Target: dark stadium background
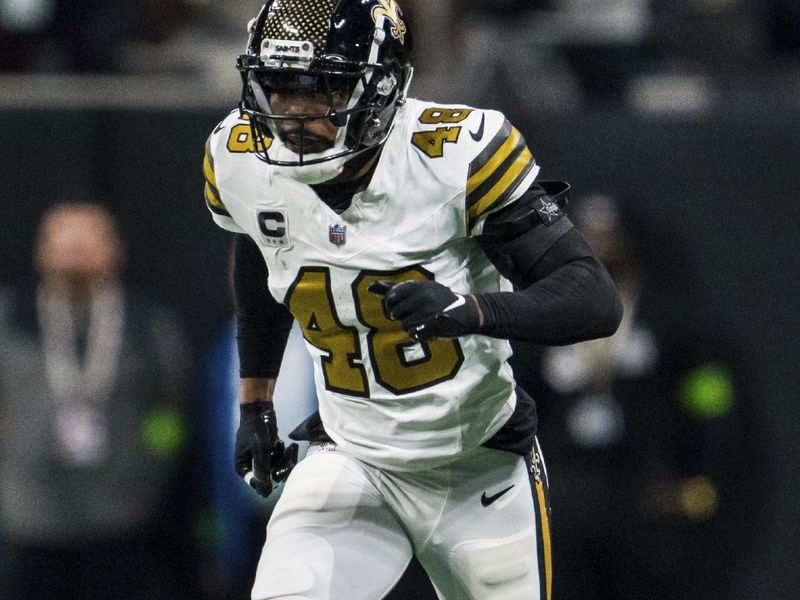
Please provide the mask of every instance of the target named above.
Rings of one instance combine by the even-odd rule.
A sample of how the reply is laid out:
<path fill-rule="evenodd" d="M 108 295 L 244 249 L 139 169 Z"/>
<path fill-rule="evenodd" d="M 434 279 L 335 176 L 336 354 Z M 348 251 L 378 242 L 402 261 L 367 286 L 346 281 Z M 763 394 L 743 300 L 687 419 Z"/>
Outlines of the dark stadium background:
<path fill-rule="evenodd" d="M 800 592 L 800 508 L 800 469 L 796 468 L 800 454 L 800 224 L 800 87 L 788 87 L 791 92 L 777 98 L 765 91 L 744 102 L 734 91 L 708 111 L 648 114 L 614 102 L 543 112 L 517 103 L 504 107 L 502 93 L 495 100 L 525 135 L 547 178 L 569 179 L 575 196 L 599 191 L 614 195 L 624 204 L 641 241 L 645 267 L 660 274 L 665 296 L 672 302 L 663 319 L 690 317 L 712 323 L 723 339 L 735 341 L 742 377 L 747 384 L 750 464 L 739 479 L 746 509 L 741 524 L 719 543 L 734 546 L 740 559 L 728 573 L 739 593 L 731 600 L 794 600 Z M 41 211 L 56 201 L 96 199 L 111 205 L 130 248 L 127 279 L 179 311 L 198 357 L 229 321 L 232 311 L 228 280 L 230 236 L 213 225 L 203 201 L 201 163 L 207 134 L 235 103 L 193 101 L 189 106 L 119 106 L 106 102 L 67 105 L 39 100 L 60 93 L 55 87 L 0 106 L 0 285 L 12 286 L 31 275 L 31 244 Z M 0 79 L 0 87 L 21 86 L 31 90 L 29 80 Z"/>
<path fill-rule="evenodd" d="M 569 178 L 575 193 L 600 189 L 631 200 L 636 214 L 646 216 L 644 259 L 667 273 L 686 294 L 673 314 L 704 315 L 719 326 L 726 339 L 736 338 L 752 393 L 751 420 L 752 465 L 741 476 L 742 494 L 752 498 L 752 509 L 741 529 L 747 538 L 731 537 L 748 561 L 730 576 L 741 580 L 742 598 L 791 598 L 784 591 L 800 589 L 796 560 L 800 523 L 796 500 L 800 495 L 798 378 L 800 216 L 800 168 L 797 157 L 800 122 L 796 113 L 747 116 L 748 118 L 638 119 L 624 113 L 568 115 L 544 119 L 516 118 L 520 129 L 532 140 L 545 176 Z M 0 111 L 0 179 L 3 183 L 0 278 L 7 284 L 30 275 L 30 242 L 42 210 L 54 201 L 92 197 L 110 201 L 129 240 L 129 280 L 180 310 L 195 348 L 204 348 L 224 325 L 232 311 L 228 286 L 229 236 L 213 225 L 203 201 L 201 163 L 205 138 L 225 110 L 14 110 Z M 688 269 L 683 256 L 694 257 Z"/>

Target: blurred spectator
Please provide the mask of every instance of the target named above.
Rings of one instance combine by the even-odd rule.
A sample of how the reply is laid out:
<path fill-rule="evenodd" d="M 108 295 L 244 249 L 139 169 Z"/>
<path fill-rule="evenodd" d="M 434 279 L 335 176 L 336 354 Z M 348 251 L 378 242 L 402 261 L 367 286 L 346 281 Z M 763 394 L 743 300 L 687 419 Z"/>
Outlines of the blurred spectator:
<path fill-rule="evenodd" d="M 503 102 L 502 109 L 519 106 L 561 110 L 621 100 L 626 80 L 647 58 L 642 52 L 650 32 L 650 0 L 482 0 L 459 12 L 462 51 L 458 62 L 463 68 L 464 92 L 473 103 Z"/>
<path fill-rule="evenodd" d="M 648 48 L 652 25 L 651 0 L 553 0 L 556 9 L 539 25 L 538 36 L 550 32 L 554 37 L 553 42 L 560 50 L 579 79 L 582 90 L 590 103 L 595 105 L 621 102 L 623 98 L 628 79 L 649 64 L 651 57 Z"/>
<path fill-rule="evenodd" d="M 0 0 L 0 70 L 24 72 L 84 72 L 101 73 L 118 71 L 122 64 L 122 51 L 131 40 L 164 41 L 188 15 L 187 0 L 142 0 L 138 2 L 123 0 Z"/>
<path fill-rule="evenodd" d="M 593 196 L 573 211 L 574 220 L 618 286 L 625 310 L 622 325 L 613 337 L 564 347 L 515 346 L 514 367 L 521 385 L 537 398 L 542 444 L 554 476 L 551 482 L 554 528 L 554 592 L 559 598 L 589 600 L 653 600 L 682 598 L 729 599 L 729 572 L 744 560 L 744 510 L 748 493 L 740 485 L 747 449 L 740 410 L 743 400 L 730 353 L 717 332 L 692 322 L 689 297 L 677 299 L 681 321 L 665 318 L 675 309 L 667 299 L 648 296 L 634 240 L 622 220 L 617 204 L 609 196 Z"/>
<path fill-rule="evenodd" d="M 55 0 L 0 0 L 0 71 L 22 71 L 29 70 L 34 62 L 33 56 L 37 51 L 37 45 L 41 44 L 45 32 L 49 30 L 54 20 L 55 12 Z"/>
<path fill-rule="evenodd" d="M 460 81 L 460 87 L 444 97 L 445 101 L 456 95 L 474 105 L 500 109 L 510 117 L 532 107 L 543 110 L 559 110 L 576 108 L 584 102 L 579 82 L 570 66 L 553 44 L 553 31 L 546 31 L 546 37 L 537 25 L 548 13 L 554 0 L 482 0 L 453 10 L 449 27 L 458 31 L 458 50 L 446 52 L 442 56 L 457 54 L 446 65 L 460 70 L 457 79 L 450 75 L 449 80 Z"/>
<path fill-rule="evenodd" d="M 158 38 L 139 37 L 129 40 L 121 52 L 121 69 L 129 73 L 191 77 L 201 84 L 206 94 L 212 89 L 214 97 L 235 101 L 241 92 L 241 78 L 235 66 L 235 59 L 243 50 L 243 37 L 248 23 L 260 4 L 251 0 L 228 0 L 222 3 L 205 0 L 181 0 L 180 18 L 170 20 L 171 27 L 164 30 L 164 35 Z"/>
<path fill-rule="evenodd" d="M 663 68 L 681 71 L 692 71 L 717 76 L 730 74 L 749 69 L 756 72 L 765 66 L 766 39 L 762 4 L 760 0 L 650 0 L 653 7 L 653 41 L 654 49 Z"/>
<path fill-rule="evenodd" d="M 185 438 L 184 407 L 187 364 L 183 339 L 173 317 L 163 309 L 126 291 L 120 279 L 125 253 L 110 214 L 100 205 L 88 203 L 59 204 L 44 214 L 34 252 L 39 278 L 34 289 L 20 289 L 0 326 L 0 589 L 0 599 L 63 600 L 158 600 L 192 596 L 192 578 L 186 576 L 186 562 L 191 553 L 180 505 L 170 502 L 176 492 Z"/>

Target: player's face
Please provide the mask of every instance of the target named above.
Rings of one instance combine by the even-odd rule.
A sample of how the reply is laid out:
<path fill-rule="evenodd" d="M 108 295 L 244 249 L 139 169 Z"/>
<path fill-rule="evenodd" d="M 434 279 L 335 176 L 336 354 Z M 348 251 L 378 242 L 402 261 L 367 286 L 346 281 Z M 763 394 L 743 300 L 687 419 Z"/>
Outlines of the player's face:
<path fill-rule="evenodd" d="M 296 153 L 318 153 L 330 149 L 334 144 L 338 129 L 328 117 L 307 119 L 304 124 L 299 120 L 276 120 L 274 126 L 277 134 L 288 148 Z M 314 92 L 296 91 L 275 93 L 270 96 L 270 104 L 275 114 L 286 116 L 315 115 L 326 114 L 328 110 L 328 100 L 324 95 Z"/>
<path fill-rule="evenodd" d="M 339 129 L 331 118 L 336 112 L 346 108 L 355 83 L 352 78 L 297 74 L 274 73 L 260 76 L 258 82 L 267 102 L 269 114 L 281 117 L 305 117 L 301 119 L 282 118 L 271 120 L 270 126 L 292 152 L 308 154 L 320 153 L 333 147 Z"/>

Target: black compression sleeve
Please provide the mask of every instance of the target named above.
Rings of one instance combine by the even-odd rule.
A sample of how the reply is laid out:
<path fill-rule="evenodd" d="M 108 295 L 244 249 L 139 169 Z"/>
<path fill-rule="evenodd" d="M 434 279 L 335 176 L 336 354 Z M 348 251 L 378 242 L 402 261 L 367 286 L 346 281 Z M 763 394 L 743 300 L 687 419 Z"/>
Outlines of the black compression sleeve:
<path fill-rule="evenodd" d="M 236 235 L 233 277 L 237 324 L 237 342 L 240 364 L 240 378 L 272 378 L 277 376 L 292 323 L 292 318 L 286 307 L 275 300 L 270 293 L 268 287 L 268 272 L 266 264 L 255 242 L 245 235 Z"/>
<path fill-rule="evenodd" d="M 521 282 L 524 286 L 516 291 L 481 294 L 476 296 L 484 316 L 484 323 L 479 333 L 494 337 L 554 345 L 563 345 L 613 334 L 622 318 L 622 307 L 616 287 L 605 269 L 592 255 L 581 235 L 574 229 L 566 233 L 544 254 L 531 271 L 532 280 Z"/>

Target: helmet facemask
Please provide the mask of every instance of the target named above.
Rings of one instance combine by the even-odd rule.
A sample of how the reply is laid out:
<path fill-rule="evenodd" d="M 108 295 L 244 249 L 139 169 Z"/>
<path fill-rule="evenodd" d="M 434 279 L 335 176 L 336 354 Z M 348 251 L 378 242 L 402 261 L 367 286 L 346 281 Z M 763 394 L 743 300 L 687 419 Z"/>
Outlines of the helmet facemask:
<path fill-rule="evenodd" d="M 405 43 L 387 34 L 384 28 L 391 24 L 381 21 L 376 8 L 363 2 L 341 3 L 323 0 L 283 0 L 266 3 L 256 19 L 251 22 L 247 51 L 239 57 L 237 66 L 242 76 L 243 90 L 240 111 L 250 119 L 256 155 L 267 163 L 282 167 L 281 171 L 297 179 L 329 180 L 339 174 L 348 160 L 383 143 L 390 133 L 399 107 L 403 104 L 412 72 L 407 55 L 411 40 Z"/>
<path fill-rule="evenodd" d="M 366 68 L 362 74 L 331 73 L 327 72 L 318 73 L 282 70 L 250 69 L 242 71 L 244 86 L 241 111 L 249 116 L 254 131 L 257 153 L 263 161 L 279 166 L 300 166 L 316 164 L 344 156 L 351 156 L 383 142 L 390 131 L 385 125 L 393 118 L 401 91 L 393 74 L 381 72 L 380 64 Z M 310 131 L 309 123 L 320 120 L 326 120 L 339 129 L 334 140 L 323 140 Z M 270 155 L 269 148 L 278 140 L 285 146 L 293 146 L 292 152 L 298 156 L 286 161 Z M 299 112 L 292 107 L 284 108 L 299 96 L 304 104 L 320 107 L 312 112 Z"/>

